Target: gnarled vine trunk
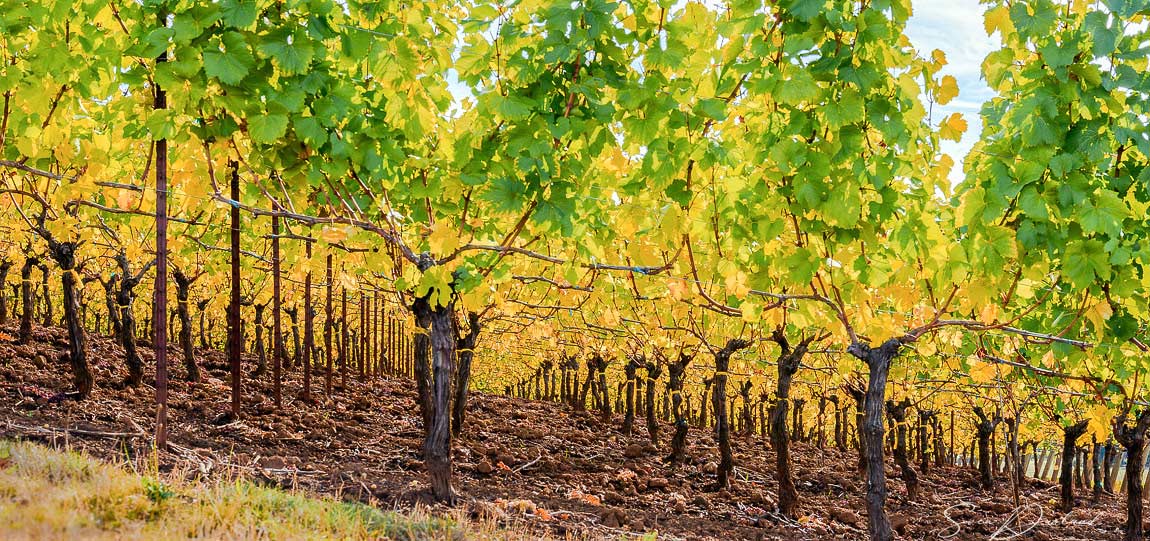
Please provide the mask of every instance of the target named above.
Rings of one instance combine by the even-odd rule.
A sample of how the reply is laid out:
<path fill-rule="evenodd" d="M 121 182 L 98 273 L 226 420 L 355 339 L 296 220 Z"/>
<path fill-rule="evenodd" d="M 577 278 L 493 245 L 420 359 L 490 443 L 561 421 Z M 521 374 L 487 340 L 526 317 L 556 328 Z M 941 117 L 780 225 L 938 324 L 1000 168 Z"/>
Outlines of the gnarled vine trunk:
<path fill-rule="evenodd" d="M 835 447 L 841 451 L 846 451 L 846 429 L 843 420 L 845 414 L 840 404 L 840 397 L 836 394 L 832 394 L 828 397 L 828 401 L 832 404 L 832 408 L 834 417 L 834 437 Z"/>
<path fill-rule="evenodd" d="M 312 372 L 314 361 L 314 319 L 315 311 L 313 306 L 312 289 L 312 273 L 309 269 L 305 274 L 303 311 L 304 312 L 303 349 L 302 355 L 297 354 L 297 360 L 301 361 L 303 370 L 303 386 L 301 399 L 306 403 L 311 402 Z M 306 257 L 311 258 L 312 254 L 312 244 L 308 241 L 305 245 Z M 238 314 L 239 308 L 238 304 L 235 308 Z M 297 348 L 299 343 L 297 337 Z"/>
<path fill-rule="evenodd" d="M 993 419 L 987 416 L 982 408 L 975 406 L 973 411 L 977 418 L 976 429 L 977 447 L 979 466 L 979 477 L 981 486 L 987 490 L 993 490 L 994 486 L 992 462 L 990 451 L 990 438 L 1001 419 L 997 414 Z"/>
<path fill-rule="evenodd" d="M 58 242 L 50 241 L 51 255 L 63 272 L 61 280 L 62 284 L 65 324 L 68 332 L 69 346 L 68 359 L 72 370 L 77 399 L 84 399 L 90 396 L 94 382 L 90 367 L 87 359 L 86 338 L 79 314 L 79 304 L 76 289 L 75 254 L 76 244 L 72 242 Z"/>
<path fill-rule="evenodd" d="M 1127 497 L 1127 518 L 1124 530 L 1124 541 L 1142 541 L 1144 537 L 1143 526 L 1143 485 L 1141 475 L 1141 466 L 1144 460 L 1147 432 L 1150 427 L 1150 410 L 1144 410 L 1137 416 L 1134 426 L 1127 425 L 1127 414 L 1123 413 L 1114 421 L 1114 437 L 1127 451 L 1127 472 L 1125 485 Z"/>
<path fill-rule="evenodd" d="M 117 339 L 122 331 L 119 313 L 116 300 L 116 295 L 118 276 L 113 272 L 110 277 L 106 280 L 101 279 L 101 283 L 105 291 L 104 299 L 109 318 L 109 330 L 112 337 Z"/>
<path fill-rule="evenodd" d="M 689 406 L 684 409 L 682 390 L 686 368 L 693 357 L 680 353 L 678 360 L 668 365 L 669 379 L 667 389 L 671 396 L 675 431 L 671 444 L 671 452 L 667 459 L 672 465 L 682 463 L 685 458 L 686 445 L 689 428 Z M 648 371 L 651 372 L 651 363 L 647 363 Z M 653 397 L 649 400 L 653 403 Z"/>
<path fill-rule="evenodd" d="M 918 419 L 919 423 L 918 432 L 918 438 L 920 465 L 920 469 L 924 475 L 928 474 L 931 462 L 931 454 L 929 450 L 930 444 L 930 429 L 933 428 L 932 421 L 935 417 L 934 411 L 920 409 L 918 413 Z M 939 453 L 939 449 L 937 446 L 934 450 L 935 454 Z"/>
<path fill-rule="evenodd" d="M 8 274 L 13 264 L 10 260 L 5 259 L 0 262 L 0 324 L 6 324 L 8 319 L 8 297 L 5 285 L 7 281 Z"/>
<path fill-rule="evenodd" d="M 624 398 L 624 420 L 622 428 L 622 432 L 626 435 L 630 436 L 633 429 L 635 414 L 635 382 L 637 370 L 641 365 L 641 359 L 637 357 L 631 357 L 624 366 L 625 377 Z"/>
<path fill-rule="evenodd" d="M 416 298 L 411 306 L 411 310 L 415 317 L 416 331 L 414 342 L 414 375 L 417 391 L 417 398 L 424 426 L 430 426 L 432 422 L 431 379 L 431 348 L 430 335 L 432 323 L 431 313 L 432 309 L 425 298 Z M 364 369 L 361 363 L 361 377 Z"/>
<path fill-rule="evenodd" d="M 734 467 L 733 454 L 731 446 L 729 420 L 727 412 L 726 390 L 727 374 L 731 357 L 734 353 L 751 345 L 750 341 L 739 339 L 730 339 L 724 347 L 713 352 L 715 366 L 715 370 L 712 400 L 716 422 L 716 431 L 720 454 L 720 460 L 717 473 L 716 486 L 722 488 L 729 486 L 729 477 Z"/>
<path fill-rule="evenodd" d="M 451 306 L 441 307 L 432 310 L 432 332 L 430 337 L 432 356 L 432 422 L 427 432 L 424 448 L 424 454 L 430 478 L 433 497 L 441 501 L 453 501 L 455 496 L 451 484 L 452 469 L 451 456 L 451 392 L 456 351 L 454 331 L 452 329 Z"/>
<path fill-rule="evenodd" d="M 37 259 L 29 256 L 21 267 L 21 282 L 20 286 L 21 300 L 21 316 L 18 337 L 18 343 L 22 345 L 30 343 L 32 336 L 33 314 L 34 306 L 31 276 L 32 269 L 37 263 Z"/>
<path fill-rule="evenodd" d="M 1020 505 L 1021 491 L 1024 480 L 1024 466 L 1022 457 L 1023 453 L 1019 446 L 1018 437 L 1018 423 L 1016 419 L 1014 417 L 1003 419 L 1007 426 L 1007 459 L 1012 481 L 1012 491 L 1016 506 Z"/>
<path fill-rule="evenodd" d="M 592 383 L 594 379 L 594 366 L 595 362 L 593 358 L 586 360 L 587 374 L 579 390 L 575 405 L 576 411 L 585 411 L 587 407 L 587 398 L 588 394 L 592 389 Z"/>
<path fill-rule="evenodd" d="M 597 357 L 596 369 L 599 392 L 599 396 L 600 418 L 605 422 L 609 421 L 612 415 L 612 410 L 606 376 L 606 370 L 609 362 L 602 356 Z"/>
<path fill-rule="evenodd" d="M 190 286 L 194 280 L 179 270 L 173 272 L 173 278 L 176 285 L 177 301 L 177 316 L 180 326 L 178 336 L 185 367 L 187 380 L 191 382 L 201 382 L 201 374 L 195 358 L 191 317 L 189 308 Z M 261 335 L 257 322 L 257 338 Z M 262 342 L 258 347 L 262 348 Z"/>
<path fill-rule="evenodd" d="M 41 285 L 40 290 L 43 306 L 42 312 L 43 324 L 46 328 L 55 325 L 54 316 L 54 310 L 51 297 L 51 293 L 49 284 L 50 270 L 47 265 L 41 264 L 37 266 L 41 272 Z"/>
<path fill-rule="evenodd" d="M 285 369 L 292 370 L 301 363 L 303 350 L 299 329 L 298 314 L 299 307 L 295 306 L 284 307 L 283 311 L 289 316 L 293 347 L 292 355 L 286 357 Z"/>
<path fill-rule="evenodd" d="M 1092 501 L 1097 502 L 1101 498 L 1103 487 L 1102 475 L 1101 471 L 1102 463 L 1101 445 L 1095 438 L 1092 442 L 1090 463 L 1092 471 Z"/>
<path fill-rule="evenodd" d="M 469 330 L 467 334 L 457 338 L 457 348 L 459 365 L 454 384 L 454 398 L 452 414 L 452 435 L 458 437 L 462 430 L 466 416 L 466 406 L 468 395 L 472 360 L 474 356 L 474 351 L 481 328 L 479 314 L 475 312 L 468 312 L 468 319 Z"/>
<path fill-rule="evenodd" d="M 778 380 L 776 387 L 776 405 L 771 409 L 770 428 L 770 439 L 775 450 L 778 485 L 778 502 L 780 513 L 789 518 L 798 518 L 798 493 L 794 483 L 791 467 L 789 440 L 786 422 L 788 416 L 789 394 L 793 378 L 805 355 L 814 336 L 803 338 L 799 345 L 792 349 L 782 329 L 775 329 L 771 338 L 782 348 L 777 363 Z"/>
<path fill-rule="evenodd" d="M 438 501 L 453 502 L 456 497 L 451 483 L 452 471 L 451 442 L 452 438 L 451 422 L 452 410 L 451 406 L 457 343 L 453 322 L 454 299 L 445 305 L 439 304 L 432 307 L 431 292 L 426 296 L 418 299 L 411 308 L 418 320 L 429 323 L 427 338 L 431 357 L 430 422 L 425 424 L 424 459 L 429 476 L 432 495 Z M 423 255 L 419 263 L 420 269 L 426 272 L 434 264 L 429 256 Z"/>
<path fill-rule="evenodd" d="M 865 476 L 867 466 L 866 447 L 866 441 L 863 437 L 864 427 L 865 405 L 865 392 L 863 388 L 851 384 L 846 386 L 846 390 L 851 397 L 855 404 L 855 426 L 857 447 L 858 455 L 857 453 L 856 470 Z M 844 425 L 843 430 L 845 439 L 848 426 Z M 847 414 L 844 410 L 844 419 Z"/>
<path fill-rule="evenodd" d="M 251 377 L 256 378 L 260 377 L 266 373 L 267 369 L 267 359 L 266 348 L 264 342 L 264 324 L 263 320 L 266 303 L 258 303 L 254 305 L 255 351 L 257 359 L 257 364 L 255 368 L 251 373 Z M 191 342 L 191 331 L 189 326 L 187 338 L 189 345 Z M 181 334 L 181 342 L 184 338 L 182 332 Z M 190 317 L 188 321 L 190 324 Z"/>
<path fill-rule="evenodd" d="M 651 445 L 658 445 L 658 437 L 659 429 L 656 417 L 656 411 L 655 400 L 656 388 L 655 384 L 662 373 L 662 367 L 659 363 L 647 361 L 645 367 L 647 374 L 647 378 L 645 387 L 644 408 L 645 418 Z"/>
<path fill-rule="evenodd" d="M 891 363 L 901 347 L 901 340 L 892 337 L 875 349 L 859 342 L 852 343 L 848 348 L 848 352 L 866 363 L 869 369 L 869 376 L 865 396 L 863 425 L 859 441 L 864 441 L 866 464 L 866 505 L 868 517 L 868 533 L 871 541 L 892 541 L 893 533 L 885 508 L 885 503 L 887 496 L 884 463 L 884 420 L 885 390 Z"/>
<path fill-rule="evenodd" d="M 1076 441 L 1085 432 L 1088 425 L 1088 420 L 1083 420 L 1075 424 L 1063 428 L 1063 457 L 1059 481 L 1061 488 L 1059 509 L 1065 512 L 1071 511 L 1074 506 L 1073 483 L 1073 473 L 1076 451 Z M 1133 477 L 1140 477 L 1140 471 Z"/>
<path fill-rule="evenodd" d="M 888 401 L 886 405 L 887 412 L 895 423 L 896 441 L 894 452 L 895 463 L 900 469 L 902 478 L 906 486 L 908 501 L 914 501 L 918 499 L 919 487 L 918 477 L 909 460 L 907 448 L 907 435 L 906 414 L 911 404 L 909 400 L 905 398 L 899 402 Z"/>

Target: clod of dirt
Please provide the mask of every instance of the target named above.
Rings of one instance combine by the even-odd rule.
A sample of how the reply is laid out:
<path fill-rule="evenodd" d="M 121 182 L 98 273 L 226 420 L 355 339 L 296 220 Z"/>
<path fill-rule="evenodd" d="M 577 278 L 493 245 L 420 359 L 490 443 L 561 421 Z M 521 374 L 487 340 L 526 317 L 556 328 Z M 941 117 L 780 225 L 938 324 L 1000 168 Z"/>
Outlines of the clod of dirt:
<path fill-rule="evenodd" d="M 627 458 L 638 458 L 643 456 L 644 451 L 644 447 L 639 444 L 631 444 L 626 447 L 624 451 L 624 456 Z"/>
<path fill-rule="evenodd" d="M 637 474 L 633 471 L 629 469 L 621 469 L 615 474 L 614 482 L 622 484 L 630 484 L 635 482 L 638 478 Z"/>
<path fill-rule="evenodd" d="M 656 477 L 647 480 L 647 488 L 650 490 L 665 489 L 668 485 L 669 481 L 665 478 Z"/>
<path fill-rule="evenodd" d="M 214 417 L 210 422 L 211 425 L 216 426 L 221 426 L 229 423 L 235 420 L 235 417 L 231 411 L 226 411 Z"/>
<path fill-rule="evenodd" d="M 861 518 L 855 512 L 838 508 L 830 509 L 830 514 L 833 519 L 841 523 L 854 528 L 861 528 Z"/>
<path fill-rule="evenodd" d="M 1003 514 L 1011 512 L 1014 508 L 1008 503 L 991 501 L 984 501 L 979 504 L 982 509 L 998 514 Z"/>
<path fill-rule="evenodd" d="M 272 457 L 263 457 L 258 462 L 260 467 L 267 469 L 284 469 L 287 465 L 286 460 L 282 457 L 274 456 Z"/>
<path fill-rule="evenodd" d="M 889 519 L 892 529 L 901 535 L 906 535 L 909 523 L 909 519 L 905 516 L 900 514 L 892 514 Z"/>
<path fill-rule="evenodd" d="M 476 465 L 474 469 L 478 473 L 486 475 L 491 474 L 494 470 L 493 466 L 488 460 L 483 460 Z"/>
<path fill-rule="evenodd" d="M 512 465 L 516 462 L 516 458 L 512 455 L 507 453 L 501 453 L 495 456 L 495 462 L 500 462 L 508 466 Z"/>
<path fill-rule="evenodd" d="M 607 508 L 599 513 L 600 522 L 605 526 L 611 528 L 621 528 L 626 522 L 626 514 L 622 509 L 614 508 Z"/>

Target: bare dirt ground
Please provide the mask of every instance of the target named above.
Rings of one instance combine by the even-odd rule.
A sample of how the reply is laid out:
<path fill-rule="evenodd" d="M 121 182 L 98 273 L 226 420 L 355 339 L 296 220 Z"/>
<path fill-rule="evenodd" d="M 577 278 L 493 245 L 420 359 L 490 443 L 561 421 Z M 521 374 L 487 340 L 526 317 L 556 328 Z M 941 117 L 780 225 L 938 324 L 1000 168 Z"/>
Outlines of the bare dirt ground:
<path fill-rule="evenodd" d="M 774 455 L 760 438 L 735 436 L 736 479 L 728 490 L 712 491 L 718 448 L 707 431 L 691 428 L 689 464 L 672 469 L 663 463 L 672 427 L 660 425 L 660 446 L 651 446 L 641 419 L 633 436 L 621 434 L 619 417 L 603 423 L 596 413 L 578 413 L 561 404 L 473 393 L 463 437 L 455 442 L 456 484 L 463 505 L 472 515 L 534 528 L 542 535 L 609 538 L 655 532 L 665 539 L 837 540 L 865 538 L 864 487 L 855 468 L 855 453 L 796 444 L 792 453 L 803 518 L 794 522 L 775 515 Z M 413 383 L 389 378 L 360 382 L 352 375 L 346 389 L 337 387 L 331 398 L 324 396 L 322 373 L 313 380 L 313 404 L 298 399 L 302 375 L 298 369 L 285 374 L 283 410 L 272 408 L 270 375 L 253 382 L 245 373 L 244 417 L 235 422 L 220 416 L 229 406 L 228 374 L 222 352 L 200 351 L 205 382 L 186 384 L 178 351 L 169 353 L 173 372 L 170 387 L 171 449 L 158 454 L 160 468 L 205 476 L 242 476 L 256 481 L 398 509 L 428 503 L 420 456 L 422 433 Z M 15 328 L 4 328 L 0 337 L 0 437 L 28 439 L 81 449 L 108 460 L 150 460 L 154 412 L 153 387 L 123 388 L 122 350 L 106 337 L 88 337 L 97 385 L 92 398 L 82 402 L 58 399 L 71 386 L 68 366 L 58 358 L 67 346 L 62 329 L 37 327 L 33 344 L 14 345 Z M 892 462 L 888 464 L 891 518 L 900 538 L 937 540 L 1014 539 L 1061 540 L 1120 540 L 1125 498 L 1107 494 L 1096 504 L 1082 491 L 1077 509 L 1069 514 L 1056 512 L 1057 486 L 1037 481 L 1024 488 L 1020 507 L 1015 508 L 1008 480 L 1001 477 L 993 494 L 978 489 L 975 472 L 965 468 L 934 468 L 924 475 L 921 499 L 910 503 Z M 152 381 L 153 352 L 142 346 L 147 381 Z"/>

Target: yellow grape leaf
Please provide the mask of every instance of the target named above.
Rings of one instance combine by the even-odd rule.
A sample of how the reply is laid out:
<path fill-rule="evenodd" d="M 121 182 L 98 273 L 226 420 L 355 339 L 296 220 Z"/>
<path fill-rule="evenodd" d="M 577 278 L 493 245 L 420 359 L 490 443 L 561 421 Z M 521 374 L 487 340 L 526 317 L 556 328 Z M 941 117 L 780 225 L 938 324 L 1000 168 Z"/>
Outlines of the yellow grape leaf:
<path fill-rule="evenodd" d="M 773 328 L 783 324 L 783 318 L 785 313 L 784 309 L 778 308 L 765 311 L 760 315 L 760 319 L 765 328 Z"/>
<path fill-rule="evenodd" d="M 744 322 L 752 324 L 758 322 L 762 315 L 762 305 L 756 302 L 746 302 L 740 307 L 741 311 L 741 316 Z"/>
<path fill-rule="evenodd" d="M 428 238 L 429 247 L 432 253 L 437 254 L 448 254 L 454 251 L 459 245 L 460 239 L 448 221 L 440 220 L 431 228 L 431 233 Z"/>
<path fill-rule="evenodd" d="M 354 277 L 346 273 L 340 273 L 338 280 L 339 284 L 344 290 L 353 291 L 358 290 L 358 285 Z"/>
<path fill-rule="evenodd" d="M 859 368 L 858 360 L 850 355 L 839 355 L 835 361 L 835 372 L 839 374 L 852 374 Z"/>
<path fill-rule="evenodd" d="M 637 205 L 629 205 L 619 213 L 619 217 L 616 222 L 615 229 L 622 238 L 631 238 L 638 229 L 638 225 L 642 219 L 642 207 Z"/>
<path fill-rule="evenodd" d="M 334 244 L 344 241 L 349 236 L 346 228 L 335 227 L 324 225 L 320 233 L 320 237 L 325 243 Z"/>
<path fill-rule="evenodd" d="M 480 287 L 461 295 L 461 301 L 464 308 L 468 311 L 478 311 L 482 310 L 492 296 L 490 290 L 482 287 Z"/>
<path fill-rule="evenodd" d="M 1106 322 L 1113 314 L 1113 310 L 1108 301 L 1103 300 L 1095 305 L 1084 314 L 1094 327 L 1096 333 L 1101 334 L 1106 328 Z"/>
<path fill-rule="evenodd" d="M 964 337 L 962 332 L 953 329 L 949 329 L 938 333 L 938 339 L 941 344 L 949 345 L 954 348 L 958 348 L 962 346 L 964 342 Z"/>
<path fill-rule="evenodd" d="M 745 296 L 751 289 L 747 284 L 747 276 L 745 272 L 739 270 L 725 276 L 725 284 L 726 290 L 728 294 L 741 298 Z"/>
<path fill-rule="evenodd" d="M 288 276 L 289 280 L 301 283 L 305 280 L 306 276 L 305 264 L 300 266 L 294 266 L 293 270 L 290 271 Z"/>
<path fill-rule="evenodd" d="M 961 363 L 958 357 L 952 356 L 948 356 L 943 359 L 942 366 L 948 370 L 952 372 L 959 372 L 962 368 Z"/>
<path fill-rule="evenodd" d="M 187 236 L 183 235 L 175 235 L 168 238 L 168 247 L 170 251 L 177 254 L 182 253 L 187 249 L 188 245 L 187 240 Z"/>
<path fill-rule="evenodd" d="M 971 379 L 976 383 L 981 384 L 985 384 L 993 382 L 996 376 L 996 368 L 994 364 L 985 362 L 976 358 L 971 367 L 969 373 Z"/>
<path fill-rule="evenodd" d="M 625 172 L 629 164 L 629 162 L 620 149 L 615 148 L 609 155 L 604 165 L 606 170 L 617 174 L 621 174 Z"/>
<path fill-rule="evenodd" d="M 937 49 L 934 49 L 931 56 L 933 65 L 936 70 L 944 66 L 948 63 L 945 53 L 941 50 Z"/>
<path fill-rule="evenodd" d="M 1142 71 L 1147 69 L 1148 64 L 1150 64 L 1150 60 L 1143 56 L 1135 58 L 1129 61 L 1129 65 L 1137 71 Z"/>
<path fill-rule="evenodd" d="M 1039 364 L 1040 367 L 1051 369 L 1055 368 L 1055 358 L 1053 350 L 1048 350 L 1044 355 L 1041 360 Z"/>
<path fill-rule="evenodd" d="M 967 122 L 960 113 L 954 113 L 941 123 L 939 133 L 941 138 L 951 140 L 956 142 L 960 140 L 963 133 L 967 130 L 968 126 Z"/>
<path fill-rule="evenodd" d="M 123 210 L 127 210 L 131 209 L 133 205 L 134 195 L 132 191 L 124 189 L 119 189 L 116 198 L 116 204 L 119 209 Z"/>
<path fill-rule="evenodd" d="M 663 216 L 655 233 L 653 240 L 667 246 L 674 245 L 680 241 L 683 228 L 684 217 L 682 212 L 678 205 L 670 205 Z"/>
<path fill-rule="evenodd" d="M 677 301 L 682 299 L 690 295 L 690 286 L 684 280 L 668 279 L 667 286 L 670 296 Z"/>
<path fill-rule="evenodd" d="M 15 141 L 17 148 L 22 155 L 28 157 L 34 157 L 39 153 L 40 147 L 40 139 L 41 129 L 36 126 L 29 126 L 25 129 L 23 137 L 17 137 Z"/>
<path fill-rule="evenodd" d="M 959 92 L 959 89 L 956 78 L 950 75 L 946 75 L 940 80 L 939 88 L 936 94 L 937 103 L 944 105 L 948 103 L 958 96 Z"/>
<path fill-rule="evenodd" d="M 1110 423 L 1112 415 L 1109 409 L 1104 405 L 1099 404 L 1092 407 L 1087 414 L 1088 424 L 1088 433 L 1096 435 L 1099 440 L 1104 440 L 1109 434 Z"/>
<path fill-rule="evenodd" d="M 999 306 L 995 303 L 989 303 L 985 305 L 980 314 L 980 321 L 984 323 L 991 324 L 996 322 L 999 314 Z"/>
<path fill-rule="evenodd" d="M 953 158 L 947 154 L 941 154 L 938 159 L 937 163 L 932 167 L 931 174 L 927 176 L 926 181 L 930 182 L 931 187 L 937 187 L 941 189 L 944 195 L 949 197 L 950 193 L 950 188 L 948 178 L 955 164 Z M 933 188 L 930 192 L 933 193 Z"/>
<path fill-rule="evenodd" d="M 988 36 L 992 35 L 994 32 L 999 31 L 1005 34 L 1010 33 L 1014 28 L 1010 18 L 1008 6 L 1000 6 L 986 12 L 984 18 L 984 27 Z"/>

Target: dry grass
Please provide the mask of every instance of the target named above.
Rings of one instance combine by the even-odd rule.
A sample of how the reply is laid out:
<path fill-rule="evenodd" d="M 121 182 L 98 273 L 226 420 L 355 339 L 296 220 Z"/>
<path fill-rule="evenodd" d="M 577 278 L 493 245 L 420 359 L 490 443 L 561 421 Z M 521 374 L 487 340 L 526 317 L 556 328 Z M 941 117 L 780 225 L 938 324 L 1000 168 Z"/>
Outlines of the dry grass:
<path fill-rule="evenodd" d="M 384 511 L 365 505 L 311 497 L 299 493 L 264 487 L 241 480 L 202 482 L 183 481 L 179 473 L 161 476 L 153 472 L 134 472 L 73 452 L 62 452 L 26 442 L 0 441 L 0 536 L 7 540 L 49 540 L 64 539 L 123 540 L 198 539 L 218 540 L 373 539 L 422 540 L 505 539 L 538 539 L 537 535 L 454 518 L 437 517 L 423 511 L 401 512 Z"/>

